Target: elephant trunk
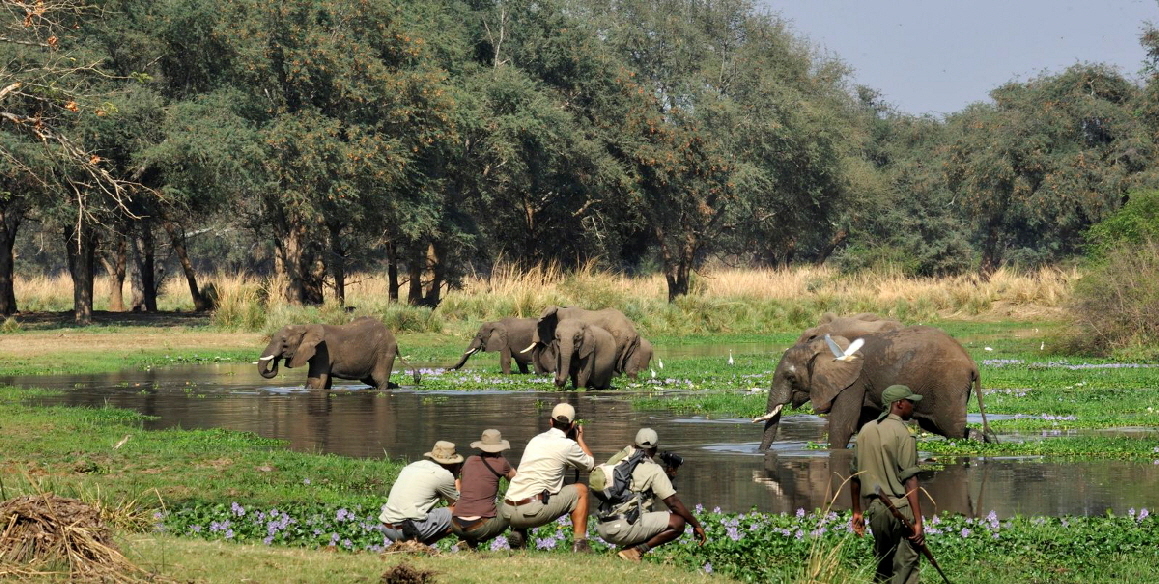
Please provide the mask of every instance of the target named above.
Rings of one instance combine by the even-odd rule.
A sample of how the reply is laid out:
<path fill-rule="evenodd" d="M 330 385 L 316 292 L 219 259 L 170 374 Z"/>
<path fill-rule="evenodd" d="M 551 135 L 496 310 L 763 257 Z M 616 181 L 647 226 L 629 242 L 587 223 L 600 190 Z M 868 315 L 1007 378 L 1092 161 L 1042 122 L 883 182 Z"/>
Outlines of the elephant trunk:
<path fill-rule="evenodd" d="M 472 355 L 480 350 L 478 338 L 476 338 L 471 344 L 458 362 L 449 368 L 449 370 L 457 370 L 461 368 Z"/>
<path fill-rule="evenodd" d="M 258 361 L 258 371 L 261 376 L 266 379 L 271 379 L 277 376 L 279 367 L 279 357 L 275 355 L 263 357 Z M 272 369 L 270 366 L 272 361 Z"/>
<path fill-rule="evenodd" d="M 764 427 L 762 441 L 759 448 L 760 453 L 768 450 L 776 437 L 781 416 L 779 407 L 772 417 L 764 420 Z"/>
<path fill-rule="evenodd" d="M 764 415 L 753 419 L 753 423 L 764 422 L 763 435 L 759 451 L 764 452 L 768 450 L 776 437 L 783 408 L 788 405 L 792 396 L 791 388 L 782 382 L 776 380 L 770 390 Z M 780 380 L 780 376 L 775 374 L 774 379 Z"/>
<path fill-rule="evenodd" d="M 556 367 L 554 383 L 557 387 L 564 387 L 571 372 L 572 360 L 574 349 L 570 343 L 565 344 L 557 339 L 552 345 L 556 352 Z"/>

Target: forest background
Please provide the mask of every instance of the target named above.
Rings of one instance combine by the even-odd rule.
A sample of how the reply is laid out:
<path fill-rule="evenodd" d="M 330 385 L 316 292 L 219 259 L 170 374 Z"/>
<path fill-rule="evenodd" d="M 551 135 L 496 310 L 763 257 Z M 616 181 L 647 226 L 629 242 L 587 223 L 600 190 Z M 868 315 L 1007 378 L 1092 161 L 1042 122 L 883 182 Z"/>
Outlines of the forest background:
<path fill-rule="evenodd" d="M 706 268 L 773 269 L 825 266 L 830 275 L 883 270 L 903 278 L 962 277 L 980 287 L 1001 270 L 1084 270 L 1072 308 L 1102 349 L 1142 341 L 1159 333 L 1159 270 L 1154 235 L 1159 234 L 1159 33 L 1148 25 L 1139 40 L 1149 56 L 1138 84 L 1112 67 L 1090 62 L 993 89 L 991 100 L 943 117 L 901 114 L 853 79 L 848 66 L 792 34 L 785 22 L 745 0 L 559 0 L 377 1 L 63 0 L 1 1 L 0 31 L 0 314 L 18 313 L 17 280 L 67 272 L 72 282 L 75 322 L 91 323 L 96 275 L 112 281 L 109 309 L 154 312 L 164 280 L 184 280 L 193 310 L 207 310 L 222 302 L 205 275 L 248 275 L 261 280 L 254 302 L 343 306 L 351 278 L 384 273 L 386 301 L 434 309 L 470 278 L 593 270 L 644 278 L 660 273 L 669 304 L 697 293 L 697 272 Z"/>

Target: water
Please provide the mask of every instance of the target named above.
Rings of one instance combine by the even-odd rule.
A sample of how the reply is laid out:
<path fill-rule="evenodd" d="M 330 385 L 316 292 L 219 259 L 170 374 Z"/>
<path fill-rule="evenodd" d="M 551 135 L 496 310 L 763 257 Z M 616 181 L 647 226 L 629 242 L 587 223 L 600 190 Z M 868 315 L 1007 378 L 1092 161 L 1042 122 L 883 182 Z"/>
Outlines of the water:
<path fill-rule="evenodd" d="M 637 429 L 646 425 L 658 430 L 662 450 L 673 450 L 686 458 L 675 484 L 684 503 L 731 511 L 793 512 L 827 506 L 848 471 L 848 451 L 807 450 L 806 443 L 822 439 L 825 421 L 813 416 L 784 417 L 777 443 L 768 455 L 756 452 L 761 428 L 745 419 L 712 419 L 630 408 L 631 392 L 458 391 L 370 390 L 362 385 L 338 385 L 331 391 L 309 391 L 286 384 L 297 377 L 260 378 L 251 364 L 216 364 L 81 376 L 42 376 L 0 379 L 0 383 L 68 390 L 64 395 L 41 399 L 41 403 L 129 408 L 158 419 L 145 422 L 146 428 L 228 428 L 284 440 L 295 450 L 335 453 L 355 457 L 396 457 L 416 460 L 438 440 L 450 440 L 465 452 L 485 428 L 499 428 L 512 445 L 509 457 L 515 463 L 529 439 L 546 428 L 546 418 L 553 404 L 564 399 L 576 406 L 579 417 L 585 420 L 585 437 L 599 460 L 631 442 Z M 1111 509 L 1121 514 L 1132 508 L 1159 508 L 1159 465 L 1118 461 L 1056 462 L 1033 457 L 974 459 L 921 475 L 924 510 L 944 510 L 983 516 L 993 510 L 1001 517 L 1015 515 L 1100 515 Z M 1135 428 L 1100 432 L 1121 432 L 1152 441 L 1159 437 L 1153 430 Z M 848 495 L 836 498 L 834 509 L 848 508 Z"/>

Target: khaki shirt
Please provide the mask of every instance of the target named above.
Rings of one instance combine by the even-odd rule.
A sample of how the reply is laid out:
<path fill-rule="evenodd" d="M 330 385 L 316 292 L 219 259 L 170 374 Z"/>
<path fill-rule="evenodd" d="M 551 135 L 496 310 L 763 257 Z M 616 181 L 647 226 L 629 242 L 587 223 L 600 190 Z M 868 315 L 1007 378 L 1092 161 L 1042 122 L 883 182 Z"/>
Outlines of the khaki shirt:
<path fill-rule="evenodd" d="M 546 491 L 553 495 L 562 491 L 565 471 L 569 465 L 586 472 L 591 471 L 594 467 L 594 458 L 583 451 L 576 441 L 567 438 L 562 430 L 553 428 L 536 436 L 527 444 L 519 464 L 516 477 L 511 481 L 505 496 L 507 500 L 518 501 L 530 498 Z"/>
<path fill-rule="evenodd" d="M 861 493 L 864 499 L 876 494 L 876 489 L 879 485 L 885 493 L 895 498 L 905 498 L 904 481 L 918 473 L 916 439 L 909 431 L 901 417 L 891 414 L 885 418 L 865 424 L 859 432 L 851 465 L 851 473 L 858 474 L 861 484 Z"/>
<path fill-rule="evenodd" d="M 379 518 L 382 522 L 394 524 L 407 520 L 425 520 L 427 515 L 441 497 L 453 503 L 460 497 L 455 487 L 455 479 L 451 472 L 435 462 L 428 460 L 420 460 L 405 467 L 400 472 L 390 491 L 387 502 Z"/>
<path fill-rule="evenodd" d="M 642 512 L 650 512 L 655 500 L 663 500 L 677 493 L 663 467 L 649 458 L 644 458 L 633 471 L 629 485 L 629 490 L 635 493 L 651 491 L 652 497 L 641 502 Z M 609 463 L 631 456 L 636 448 L 632 446 L 628 446 L 609 459 Z M 612 512 L 621 513 L 626 512 L 635 501 L 628 501 Z"/>

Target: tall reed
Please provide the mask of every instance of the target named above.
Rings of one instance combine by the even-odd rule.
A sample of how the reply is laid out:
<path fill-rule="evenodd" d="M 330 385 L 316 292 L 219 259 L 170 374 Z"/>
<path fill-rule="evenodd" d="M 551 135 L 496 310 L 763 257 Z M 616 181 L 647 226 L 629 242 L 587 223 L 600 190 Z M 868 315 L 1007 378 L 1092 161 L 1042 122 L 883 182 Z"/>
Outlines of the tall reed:
<path fill-rule="evenodd" d="M 907 278 L 895 273 L 866 272 L 846 276 L 830 268 L 809 266 L 784 269 L 710 269 L 697 275 L 693 293 L 668 304 L 666 282 L 661 274 L 633 277 L 598 270 L 593 263 L 568 272 L 553 264 L 524 270 L 506 263 L 495 267 L 489 277 L 467 277 L 459 288 L 446 292 L 437 310 L 389 303 L 387 279 L 381 274 L 352 274 L 346 288 L 346 307 L 339 306 L 331 296 L 322 307 L 294 307 L 281 298 L 281 282 L 255 276 L 217 273 L 200 276 L 200 282 L 213 282 L 218 294 L 218 307 L 211 320 L 216 326 L 237 331 L 271 331 L 291 322 L 313 321 L 338 324 L 363 315 L 379 317 L 396 331 L 439 332 L 450 326 L 461 333 L 484 321 L 510 316 L 533 317 L 548 305 L 620 308 L 648 334 L 751 333 L 797 329 L 815 321 L 823 313 L 877 312 L 911 322 L 986 315 L 1004 318 L 1058 318 L 1070 298 L 1072 283 L 1082 277 L 1078 271 L 1047 268 L 1025 274 L 1002 268 L 986 282 L 972 276 L 941 278 Z M 16 297 L 24 311 L 71 309 L 71 282 L 65 277 L 17 279 Z M 170 277 L 157 300 L 162 310 L 193 310 L 184 280 Z M 98 277 L 96 309 L 108 308 L 108 281 Z"/>

